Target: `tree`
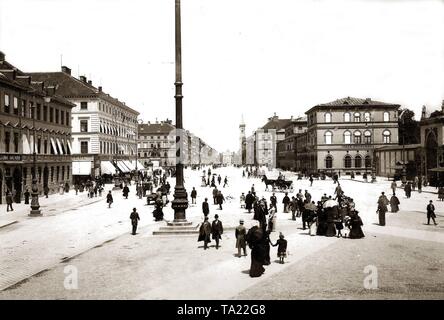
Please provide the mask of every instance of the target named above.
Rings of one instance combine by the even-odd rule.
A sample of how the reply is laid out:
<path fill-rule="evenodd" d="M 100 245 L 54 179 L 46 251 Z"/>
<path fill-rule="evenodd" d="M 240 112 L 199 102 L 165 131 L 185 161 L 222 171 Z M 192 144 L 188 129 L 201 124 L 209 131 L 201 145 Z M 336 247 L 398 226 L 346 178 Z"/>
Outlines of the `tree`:
<path fill-rule="evenodd" d="M 404 145 L 412 144 L 416 144 L 420 143 L 420 128 L 419 121 L 415 120 L 415 112 L 409 109 L 405 108 L 399 110 L 398 113 L 399 138 L 399 144 L 406 144 Z M 400 116 L 403 111 L 405 113 L 401 116 Z"/>

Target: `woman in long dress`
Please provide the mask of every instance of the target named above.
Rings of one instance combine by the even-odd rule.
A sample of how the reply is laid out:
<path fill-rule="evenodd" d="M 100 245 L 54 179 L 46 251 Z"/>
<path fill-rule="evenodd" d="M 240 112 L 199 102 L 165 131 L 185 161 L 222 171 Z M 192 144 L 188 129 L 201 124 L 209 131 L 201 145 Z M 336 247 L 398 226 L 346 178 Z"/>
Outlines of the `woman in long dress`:
<path fill-rule="evenodd" d="M 265 269 L 263 266 L 265 264 L 266 254 L 266 250 L 264 241 L 265 233 L 262 229 L 257 226 L 252 226 L 254 227 L 250 228 L 247 234 L 246 239 L 251 250 L 251 256 L 250 277 L 260 277 L 264 273 Z"/>
<path fill-rule="evenodd" d="M 338 207 L 336 206 L 332 207 L 330 207 L 326 209 L 327 219 L 326 224 L 327 222 L 327 227 L 326 234 L 324 234 L 328 237 L 332 237 L 336 236 L 336 231 L 335 220 L 337 219 L 338 215 Z"/>
<path fill-rule="evenodd" d="M 391 213 L 392 212 L 394 212 L 395 213 L 399 211 L 399 206 L 400 202 L 396 195 L 394 194 L 393 194 L 390 200 Z"/>
<path fill-rule="evenodd" d="M 351 216 L 349 221 L 348 222 L 350 230 L 349 237 L 352 239 L 357 239 L 365 237 L 364 232 L 363 234 L 362 227 L 363 223 L 358 211 L 354 211 L 356 212 Z"/>

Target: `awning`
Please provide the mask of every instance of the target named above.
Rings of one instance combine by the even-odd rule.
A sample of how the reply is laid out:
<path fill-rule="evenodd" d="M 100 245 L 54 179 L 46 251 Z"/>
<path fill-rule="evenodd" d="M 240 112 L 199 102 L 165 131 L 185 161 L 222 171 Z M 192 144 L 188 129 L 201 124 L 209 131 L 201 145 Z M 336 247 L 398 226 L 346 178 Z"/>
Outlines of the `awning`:
<path fill-rule="evenodd" d="M 72 175 L 91 175 L 91 162 L 89 161 L 73 161 L 72 164 Z"/>
<path fill-rule="evenodd" d="M 137 161 L 138 166 L 138 170 L 146 169 L 145 168 L 145 166 L 139 161 Z"/>
<path fill-rule="evenodd" d="M 24 154 L 32 154 L 32 153 L 28 139 L 26 134 L 23 134 L 22 137 L 23 153 Z"/>
<path fill-rule="evenodd" d="M 123 161 L 126 166 L 132 171 L 136 169 L 135 167 L 135 163 L 133 163 L 130 161 L 125 160 Z"/>
<path fill-rule="evenodd" d="M 122 161 L 117 161 L 117 167 L 124 173 L 131 171 L 126 167 Z"/>
<path fill-rule="evenodd" d="M 101 161 L 101 173 L 104 174 L 108 174 L 112 175 L 116 173 L 116 169 L 114 165 L 109 161 Z"/>
<path fill-rule="evenodd" d="M 55 142 L 53 138 L 50 138 L 51 144 L 54 151 L 54 154 L 57 155 L 58 153 Z"/>
<path fill-rule="evenodd" d="M 72 154 L 72 150 L 71 143 L 68 139 L 67 141 L 68 149 L 69 150 L 69 154 Z"/>
<path fill-rule="evenodd" d="M 63 149 L 61 145 L 60 141 L 57 137 L 56 139 L 57 145 L 58 146 L 60 155 L 61 155 L 65 154 L 63 153 Z"/>

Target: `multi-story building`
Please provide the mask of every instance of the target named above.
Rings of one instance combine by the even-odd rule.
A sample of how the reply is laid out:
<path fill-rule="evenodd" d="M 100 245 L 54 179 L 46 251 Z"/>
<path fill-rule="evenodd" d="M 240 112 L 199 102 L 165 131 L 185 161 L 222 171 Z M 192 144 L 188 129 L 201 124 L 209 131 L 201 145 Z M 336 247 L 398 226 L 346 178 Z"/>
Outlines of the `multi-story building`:
<path fill-rule="evenodd" d="M 70 181 L 72 168 L 71 155 L 72 151 L 71 138 L 71 113 L 74 105 L 60 95 L 58 88 L 48 83 L 36 80 L 15 67 L 5 60 L 5 55 L 0 51 L 0 203 L 3 203 L 6 192 L 11 190 L 16 202 L 20 201 L 26 188 L 31 192 L 32 175 L 34 171 L 33 154 L 36 153 L 36 175 L 40 195 L 47 186 L 50 193 L 58 191 L 60 185 Z"/>
<path fill-rule="evenodd" d="M 268 122 L 262 127 L 256 130 L 246 141 L 246 147 L 247 159 L 252 157 L 247 155 L 251 150 L 251 146 L 247 146 L 254 141 L 254 165 L 261 166 L 267 166 L 269 169 L 276 168 L 277 164 L 276 158 L 277 154 L 277 143 L 285 139 L 285 127 L 291 123 L 291 119 L 279 119 L 275 112 L 273 117 L 268 118 Z M 247 162 L 251 162 L 251 158 Z"/>
<path fill-rule="evenodd" d="M 298 140 L 297 137 L 302 134 L 307 132 L 307 121 L 305 117 L 303 118 L 301 117 L 293 119 L 292 116 L 290 123 L 284 128 L 283 128 L 285 132 L 283 140 L 277 142 L 277 167 L 285 170 L 289 170 L 296 171 L 297 165 L 297 144 Z"/>
<path fill-rule="evenodd" d="M 57 92 L 75 105 L 72 111 L 73 165 L 73 175 L 76 180 L 82 180 L 105 174 L 125 173 L 136 169 L 136 160 L 137 118 L 140 113 L 129 107 L 124 103 L 104 92 L 101 86 L 96 88 L 84 75 L 78 79 L 71 75 L 71 70 L 63 65 L 61 72 L 29 73 L 33 78 L 58 87 Z"/>
<path fill-rule="evenodd" d="M 437 110 L 431 113 L 429 117 L 421 119 L 420 124 L 421 145 L 422 155 L 418 173 L 419 174 L 426 177 L 429 183 L 434 186 L 444 186 L 444 109 L 444 99 L 441 106 L 441 110 Z"/>
<path fill-rule="evenodd" d="M 148 122 L 145 124 L 139 124 L 138 129 L 138 153 L 139 161 L 146 167 L 153 166 L 155 167 L 160 166 L 166 168 L 173 168 L 176 164 L 176 130 L 171 120 L 167 119 L 164 121 L 155 121 L 154 123 Z M 219 153 L 208 145 L 200 138 L 184 128 L 180 134 L 182 142 L 181 147 L 181 160 L 185 166 L 192 165 L 209 164 L 218 163 Z"/>
<path fill-rule="evenodd" d="M 172 124 L 172 121 L 167 119 L 166 121 L 157 121 L 153 123 L 149 122 L 138 125 L 138 157 L 140 162 L 146 167 L 152 166 L 173 167 L 176 163 L 176 150 L 175 145 L 176 141 L 175 132 L 175 128 Z"/>
<path fill-rule="evenodd" d="M 398 109 L 401 105 L 374 101 L 370 99 L 361 99 L 348 97 L 323 104 L 316 105 L 306 112 L 308 122 L 307 141 L 307 146 L 309 157 L 309 167 L 311 172 L 318 171 L 349 173 L 353 171 L 358 174 L 371 171 L 375 148 L 394 145 L 398 145 Z"/>
<path fill-rule="evenodd" d="M 223 165 L 227 165 L 229 166 L 235 164 L 235 153 L 227 150 L 226 152 L 222 152 L 221 155 L 221 162 Z"/>

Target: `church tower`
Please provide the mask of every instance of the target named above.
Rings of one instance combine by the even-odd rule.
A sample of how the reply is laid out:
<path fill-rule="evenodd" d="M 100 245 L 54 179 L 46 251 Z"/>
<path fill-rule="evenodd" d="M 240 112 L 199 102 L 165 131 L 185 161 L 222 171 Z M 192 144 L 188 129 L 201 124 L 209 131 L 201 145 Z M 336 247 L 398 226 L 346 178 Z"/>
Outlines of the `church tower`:
<path fill-rule="evenodd" d="M 240 134 L 240 140 L 239 159 L 240 165 L 245 165 L 246 163 L 246 142 L 245 125 L 243 116 L 242 114 L 241 122 L 239 126 Z"/>

